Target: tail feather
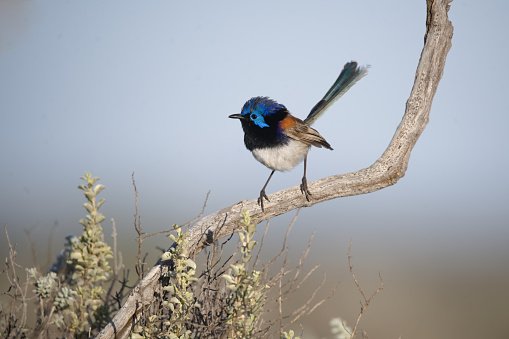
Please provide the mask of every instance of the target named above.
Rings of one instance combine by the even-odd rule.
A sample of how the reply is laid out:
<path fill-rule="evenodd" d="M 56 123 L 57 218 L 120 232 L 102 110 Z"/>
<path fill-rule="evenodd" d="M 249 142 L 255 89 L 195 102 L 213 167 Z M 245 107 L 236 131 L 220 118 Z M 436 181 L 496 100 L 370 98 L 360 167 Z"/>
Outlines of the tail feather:
<path fill-rule="evenodd" d="M 339 76 L 332 86 L 325 95 L 312 109 L 307 117 L 304 121 L 305 122 L 310 125 L 313 123 L 345 93 L 359 80 L 367 74 L 369 66 L 357 67 L 357 62 L 351 61 L 345 65 Z"/>

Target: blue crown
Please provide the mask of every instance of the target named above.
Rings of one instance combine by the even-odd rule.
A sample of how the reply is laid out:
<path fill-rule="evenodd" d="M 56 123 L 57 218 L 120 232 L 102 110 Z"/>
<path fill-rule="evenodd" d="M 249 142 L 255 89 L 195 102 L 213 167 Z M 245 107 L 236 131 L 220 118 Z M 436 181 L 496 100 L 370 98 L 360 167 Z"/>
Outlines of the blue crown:
<path fill-rule="evenodd" d="M 262 128 L 265 127 L 269 127 L 264 118 L 269 116 L 281 110 L 286 110 L 286 107 L 267 97 L 254 97 L 247 101 L 244 105 L 242 109 L 241 114 L 243 116 L 249 115 L 251 120 L 258 126 Z"/>

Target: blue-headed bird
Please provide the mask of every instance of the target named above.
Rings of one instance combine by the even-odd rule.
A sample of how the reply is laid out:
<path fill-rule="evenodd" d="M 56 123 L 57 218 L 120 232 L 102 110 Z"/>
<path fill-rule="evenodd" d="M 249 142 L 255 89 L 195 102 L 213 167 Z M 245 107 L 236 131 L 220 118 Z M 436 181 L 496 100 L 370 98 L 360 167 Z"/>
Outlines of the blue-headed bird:
<path fill-rule="evenodd" d="M 265 192 L 267 186 L 275 171 L 289 171 L 304 160 L 304 174 L 300 188 L 305 197 L 309 202 L 312 196 L 308 188 L 306 176 L 307 154 L 311 146 L 333 150 L 330 145 L 311 125 L 346 92 L 359 80 L 366 75 L 368 67 L 358 67 L 356 62 L 352 61 L 346 64 L 335 82 L 322 99 L 314 106 L 305 120 L 301 120 L 291 115 L 286 107 L 267 97 L 253 97 L 245 103 L 240 114 L 232 114 L 228 118 L 240 119 L 244 134 L 244 143 L 246 147 L 260 163 L 272 170 L 271 174 L 260 192 L 258 200 L 263 212 L 264 208 L 263 199 L 269 200 Z"/>

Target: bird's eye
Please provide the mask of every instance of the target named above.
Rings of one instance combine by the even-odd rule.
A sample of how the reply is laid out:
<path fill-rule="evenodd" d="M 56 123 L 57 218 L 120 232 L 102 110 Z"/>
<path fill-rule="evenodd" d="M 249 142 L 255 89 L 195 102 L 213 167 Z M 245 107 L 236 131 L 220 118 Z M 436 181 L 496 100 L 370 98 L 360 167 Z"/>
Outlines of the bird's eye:
<path fill-rule="evenodd" d="M 255 114 L 251 114 L 251 116 L 250 116 L 252 120 L 255 120 L 259 117 Z"/>

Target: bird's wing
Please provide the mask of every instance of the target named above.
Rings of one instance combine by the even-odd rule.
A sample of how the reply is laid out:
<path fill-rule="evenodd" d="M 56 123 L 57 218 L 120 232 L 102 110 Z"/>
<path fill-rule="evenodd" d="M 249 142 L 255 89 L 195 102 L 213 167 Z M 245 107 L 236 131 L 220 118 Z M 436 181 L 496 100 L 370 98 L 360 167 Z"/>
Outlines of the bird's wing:
<path fill-rule="evenodd" d="M 297 118 L 298 123 L 284 130 L 283 129 L 283 133 L 296 140 L 298 140 L 306 144 L 314 146 L 319 148 L 324 147 L 328 149 L 332 150 L 332 148 L 328 142 L 319 134 L 319 132 L 312 128 L 308 125 Z"/>
<path fill-rule="evenodd" d="M 357 62 L 353 61 L 346 64 L 335 82 L 322 99 L 312 109 L 304 122 L 310 125 L 312 124 L 329 108 L 360 79 L 366 75 L 369 65 L 364 67 L 357 67 Z"/>

